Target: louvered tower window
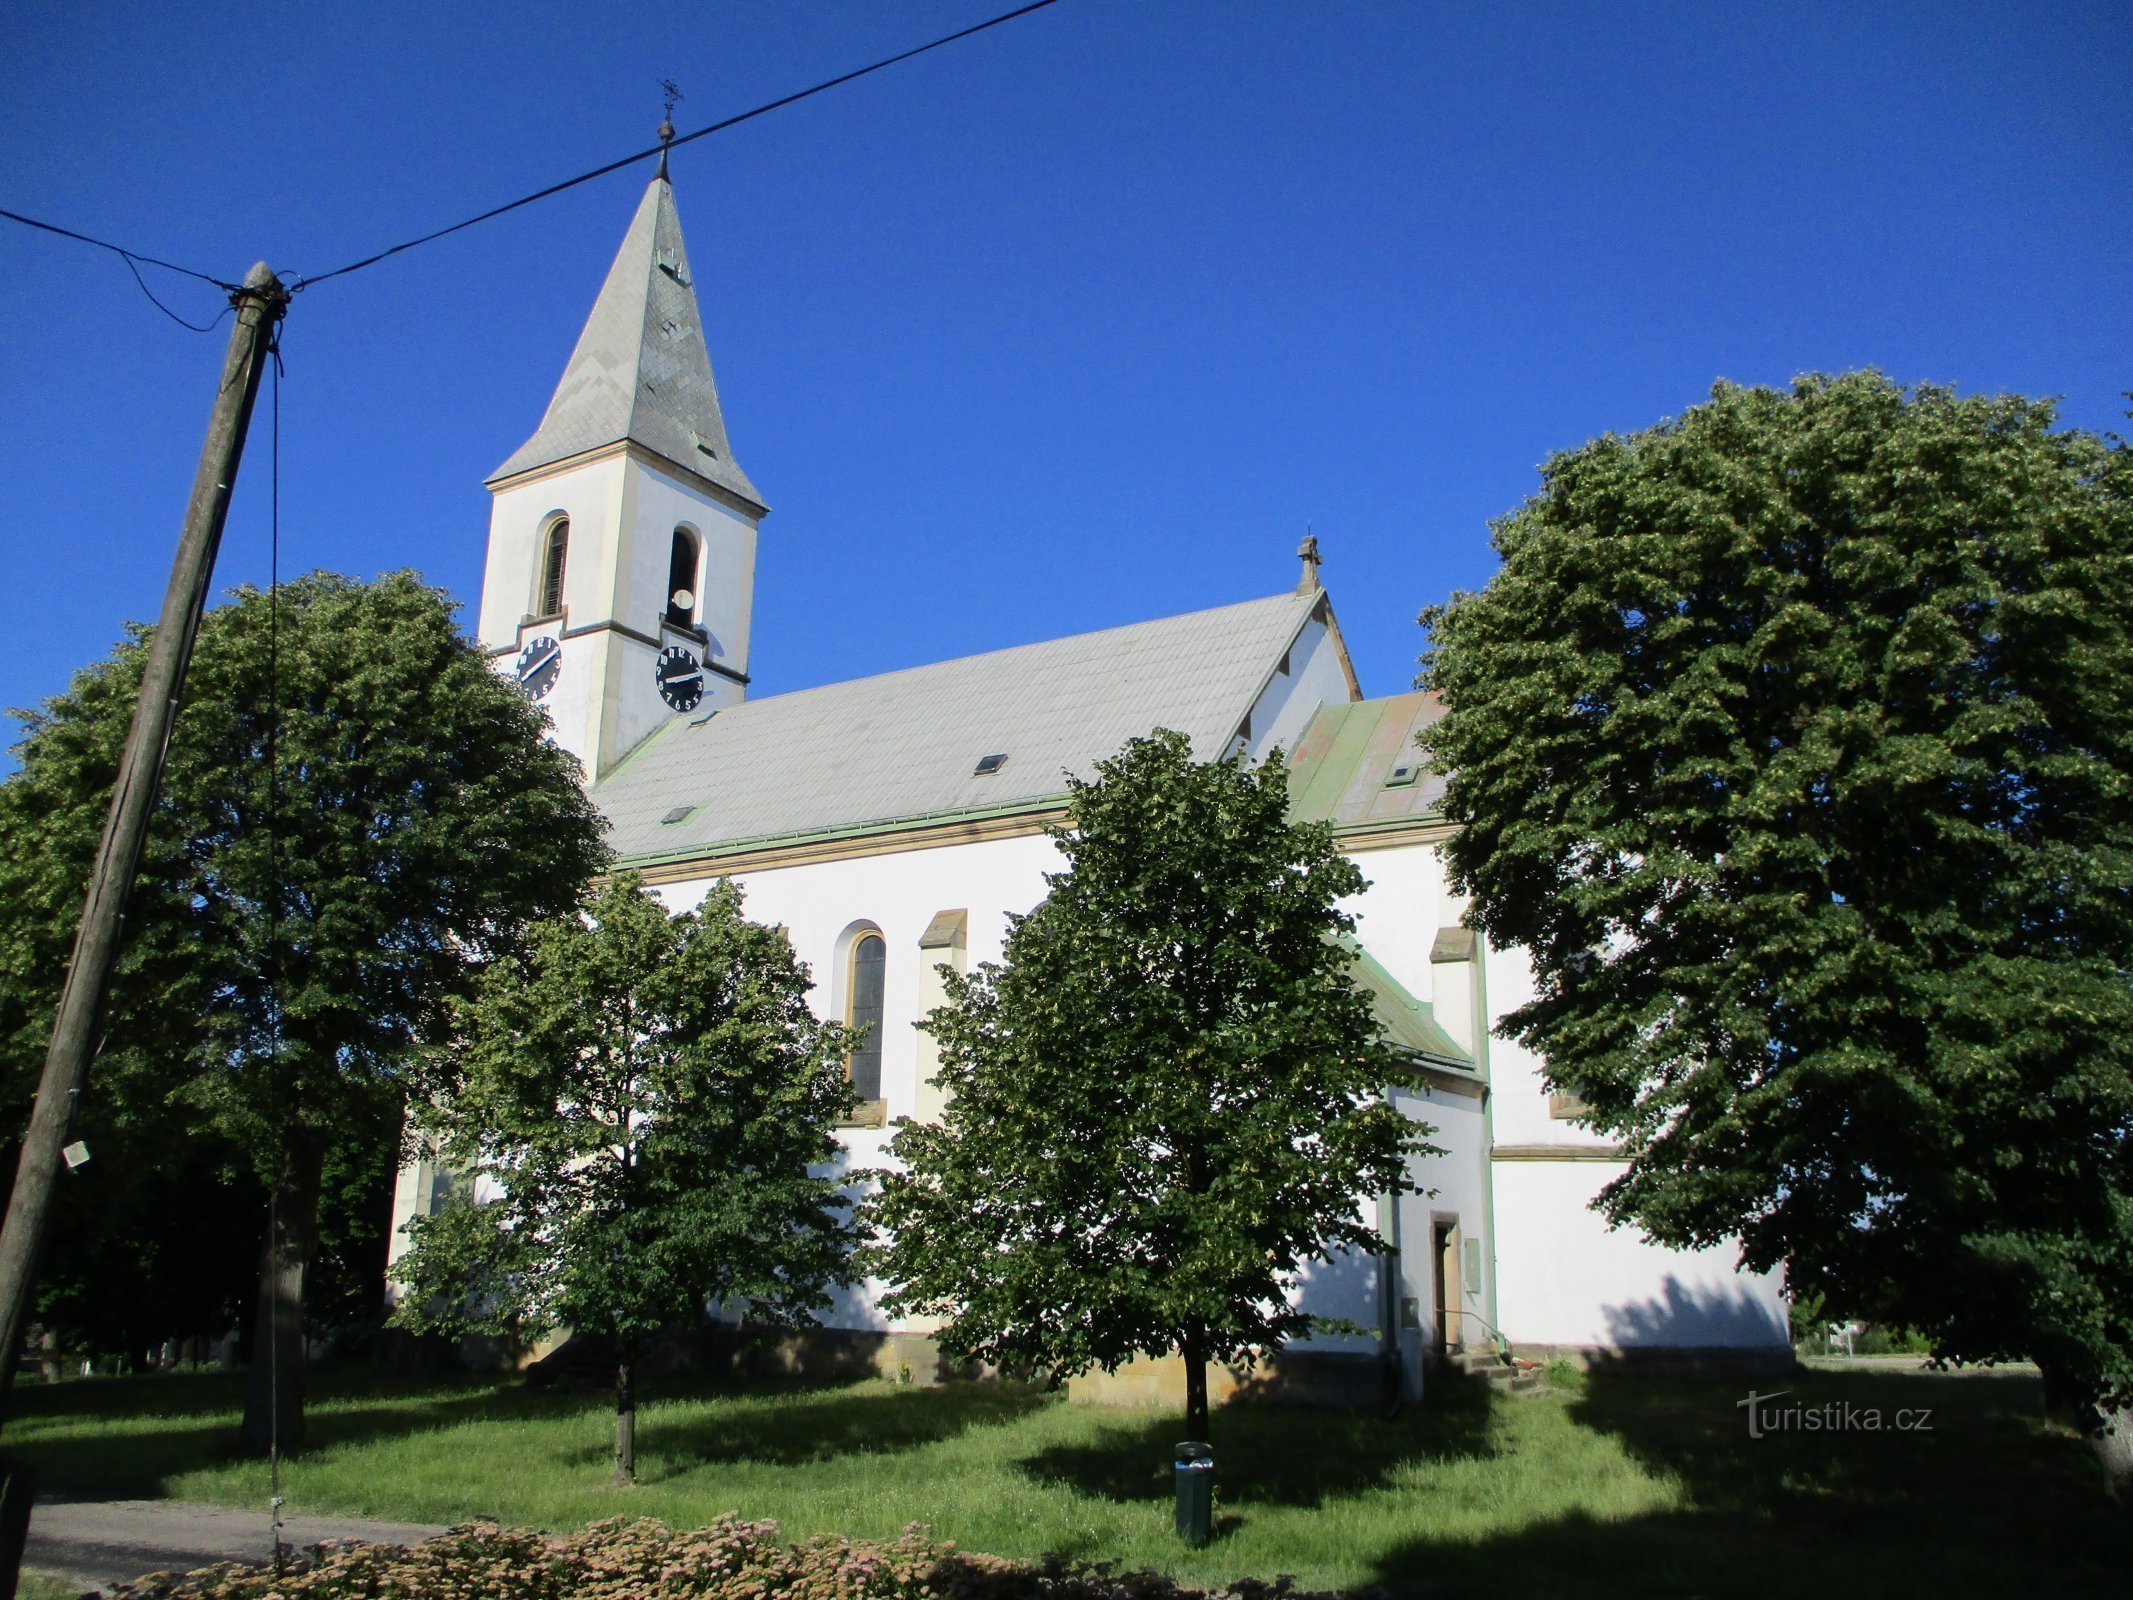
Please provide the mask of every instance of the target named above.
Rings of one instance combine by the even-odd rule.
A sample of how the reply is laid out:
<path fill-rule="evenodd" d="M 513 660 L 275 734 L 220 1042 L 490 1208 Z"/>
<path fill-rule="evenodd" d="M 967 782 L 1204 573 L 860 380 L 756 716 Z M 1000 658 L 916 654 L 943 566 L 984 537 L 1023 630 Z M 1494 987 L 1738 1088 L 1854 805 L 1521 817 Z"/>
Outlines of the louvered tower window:
<path fill-rule="evenodd" d="M 559 615 L 562 610 L 564 577 L 566 568 L 569 525 L 567 518 L 557 518 L 547 531 L 543 550 L 536 615 L 545 618 Z"/>
<path fill-rule="evenodd" d="M 685 627 L 694 625 L 698 597 L 696 593 L 699 546 L 695 533 L 684 525 L 673 530 L 668 584 L 669 600 L 666 615 L 668 620 Z"/>

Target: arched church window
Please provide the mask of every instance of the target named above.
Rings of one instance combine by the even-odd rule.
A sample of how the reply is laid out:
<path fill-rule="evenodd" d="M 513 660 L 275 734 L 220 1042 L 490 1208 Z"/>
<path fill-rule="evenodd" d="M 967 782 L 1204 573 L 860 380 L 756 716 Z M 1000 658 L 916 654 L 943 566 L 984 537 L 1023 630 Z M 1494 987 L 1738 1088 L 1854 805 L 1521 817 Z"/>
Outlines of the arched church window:
<path fill-rule="evenodd" d="M 543 546 L 536 610 L 536 616 L 544 618 L 559 615 L 562 611 L 564 576 L 566 568 L 569 525 L 567 517 L 558 517 L 547 529 Z"/>
<path fill-rule="evenodd" d="M 669 569 L 667 619 L 681 626 L 693 626 L 696 618 L 699 544 L 695 532 L 684 526 L 677 526 L 673 531 Z"/>
<path fill-rule="evenodd" d="M 866 1028 L 866 1035 L 850 1054 L 848 1069 L 856 1098 L 863 1104 L 881 1099 L 881 1040 L 883 1019 L 886 946 L 881 934 L 869 931 L 855 940 L 851 948 L 846 1021 L 855 1029 Z"/>

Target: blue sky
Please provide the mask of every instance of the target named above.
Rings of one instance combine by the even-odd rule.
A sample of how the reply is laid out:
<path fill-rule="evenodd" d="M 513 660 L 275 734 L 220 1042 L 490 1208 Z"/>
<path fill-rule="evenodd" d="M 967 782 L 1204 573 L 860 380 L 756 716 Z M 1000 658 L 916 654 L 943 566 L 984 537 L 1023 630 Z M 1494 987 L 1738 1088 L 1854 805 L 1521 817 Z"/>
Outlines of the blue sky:
<path fill-rule="evenodd" d="M 1490 576 L 1487 522 L 1528 495 L 1547 453 L 1679 413 L 1720 377 L 1751 383 L 1873 364 L 1904 380 L 2063 396 L 2067 422 L 2120 428 L 2133 373 L 2133 32 L 2109 5 L 1451 5 L 1067 0 L 1045 12 L 685 149 L 673 174 L 736 454 L 775 508 L 763 531 L 752 666 L 762 694 L 1285 590 L 1309 525 L 1366 693 L 1404 689 L 1418 648 L 1417 609 Z M 710 5 L 129 4 L 15 0 L 0 18 L 0 203 L 233 278 L 262 255 L 283 272 L 317 272 L 651 142 L 669 75 L 685 130 L 1007 8 L 1005 0 L 730 0 Z M 299 297 L 288 323 L 282 442 L 283 570 L 417 568 L 471 605 L 481 576 L 489 474 L 533 429 L 645 181 L 634 169 Z M 0 705 L 34 704 L 158 605 L 223 343 L 166 322 L 109 256 L 0 223 L 0 489 L 12 586 Z M 240 481 L 217 588 L 267 574 L 265 434 Z M 157 292 L 198 320 L 218 309 L 211 289 L 156 275 Z"/>

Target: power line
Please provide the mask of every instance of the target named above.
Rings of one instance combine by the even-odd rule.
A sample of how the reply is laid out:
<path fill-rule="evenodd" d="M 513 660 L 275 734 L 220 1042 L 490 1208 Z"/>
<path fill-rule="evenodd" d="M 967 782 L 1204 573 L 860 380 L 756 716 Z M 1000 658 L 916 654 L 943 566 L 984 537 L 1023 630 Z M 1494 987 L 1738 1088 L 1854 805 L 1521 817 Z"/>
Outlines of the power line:
<path fill-rule="evenodd" d="M 671 148 L 730 128 L 1053 5 L 1058 0 L 1033 0 L 1022 6 L 701 128 L 610 162 L 489 210 L 323 273 L 295 276 L 288 285 L 292 294 L 310 286 L 351 273 L 653 157 Z M 193 332 L 211 332 L 229 307 L 205 326 L 178 315 L 149 289 L 138 268 L 146 264 L 196 279 L 234 296 L 243 291 L 240 284 L 2 207 L 0 218 L 109 251 L 125 262 L 145 297 L 168 317 Z"/>
<path fill-rule="evenodd" d="M 356 271 L 658 155 L 669 148 L 719 132 L 1055 4 L 1058 0 L 1034 0 L 1013 10 L 833 78 L 595 168 L 459 222 L 396 245 L 327 272 L 294 278 L 289 286 L 291 293 Z"/>
<path fill-rule="evenodd" d="M 94 237 L 9 210 L 0 209 L 0 216 L 24 225 L 89 244 L 112 252 L 128 260 L 158 267 L 192 277 L 232 293 L 236 292 L 243 286 L 141 252 L 128 249 Z"/>
<path fill-rule="evenodd" d="M 87 244 L 116 254 L 127 266 L 145 297 L 174 322 L 192 331 L 205 333 L 212 330 L 229 311 L 228 307 L 208 324 L 196 324 L 176 313 L 149 288 L 139 269 L 144 264 L 181 274 L 212 285 L 228 294 L 239 293 L 241 286 L 192 269 L 67 228 L 0 207 L 0 217 L 28 227 Z"/>
<path fill-rule="evenodd" d="M 196 324 L 175 312 L 150 290 L 131 254 L 121 251 L 120 255 L 131 272 L 142 293 L 158 310 L 182 327 L 197 333 L 211 333 L 224 316 L 229 315 L 234 305 L 234 301 L 225 304 L 224 309 L 206 324 Z"/>

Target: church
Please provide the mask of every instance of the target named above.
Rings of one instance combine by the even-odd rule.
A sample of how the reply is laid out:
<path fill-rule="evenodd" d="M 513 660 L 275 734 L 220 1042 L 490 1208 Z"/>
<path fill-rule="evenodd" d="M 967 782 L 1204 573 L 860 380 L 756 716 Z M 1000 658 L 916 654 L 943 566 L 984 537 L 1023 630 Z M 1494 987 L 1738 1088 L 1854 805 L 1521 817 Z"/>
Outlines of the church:
<path fill-rule="evenodd" d="M 1739 1273 L 1732 1249 L 1674 1252 L 1608 1228 L 1589 1203 L 1624 1164 L 1543 1081 L 1539 1060 L 1490 1029 L 1531 992 L 1527 961 L 1465 928 L 1438 849 L 1450 830 L 1414 739 L 1434 712 L 1428 694 L 1363 695 L 1309 540 L 1295 587 L 1263 598 L 769 697 L 748 693 L 756 540 L 769 508 L 729 440 L 672 189 L 663 169 L 644 194 L 538 428 L 487 480 L 494 500 L 478 626 L 479 647 L 550 715 L 555 741 L 578 757 L 618 858 L 680 911 L 728 875 L 744 888 L 748 915 L 783 927 L 814 977 L 817 1011 L 870 1029 L 849 1064 L 858 1106 L 839 1135 L 853 1169 L 880 1164 L 895 1120 L 939 1115 L 933 1043 L 917 1023 L 943 996 L 940 971 L 1000 959 L 1009 916 L 1035 906 L 1061 859 L 1046 829 L 1065 820 L 1066 781 L 1155 727 L 1185 732 L 1198 759 L 1284 753 L 1297 817 L 1329 823 L 1369 883 L 1355 901 L 1355 977 L 1408 1068 L 1394 1102 L 1436 1130 L 1416 1195 L 1356 1197 L 1391 1249 L 1327 1263 L 1294 1286 L 1305 1310 L 1376 1332 L 1303 1341 L 1274 1373 L 1376 1372 L 1389 1349 L 1411 1394 L 1434 1358 L 1479 1351 L 1651 1363 L 1790 1361 L 1787 1312 L 1775 1277 Z M 935 1371 L 928 1326 L 891 1322 L 863 1284 L 824 1313 L 824 1331 L 891 1374 Z M 439 1176 L 419 1161 L 400 1174 L 393 1230 L 435 1200 Z M 1176 1392 L 1131 1370 L 1081 1387 L 1101 1398 Z"/>

